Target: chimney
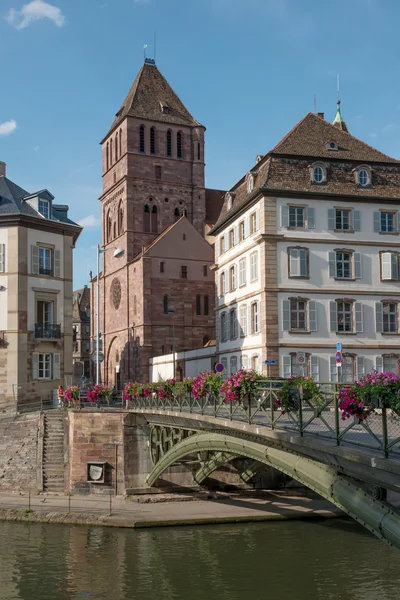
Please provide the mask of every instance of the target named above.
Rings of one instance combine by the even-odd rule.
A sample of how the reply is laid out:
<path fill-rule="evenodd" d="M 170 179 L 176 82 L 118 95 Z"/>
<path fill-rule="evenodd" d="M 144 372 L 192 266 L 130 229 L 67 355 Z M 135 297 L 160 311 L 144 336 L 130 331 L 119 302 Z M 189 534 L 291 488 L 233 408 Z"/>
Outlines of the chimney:
<path fill-rule="evenodd" d="M 323 120 L 324 118 L 324 112 L 318 112 L 318 114 L 317 112 L 318 116 L 322 118 Z"/>
<path fill-rule="evenodd" d="M 67 205 L 52 204 L 55 211 L 62 214 L 64 218 L 67 218 L 68 216 L 69 206 Z"/>
<path fill-rule="evenodd" d="M 6 175 L 6 163 L 2 161 L 0 161 L 0 177 L 3 176 L 5 177 Z"/>

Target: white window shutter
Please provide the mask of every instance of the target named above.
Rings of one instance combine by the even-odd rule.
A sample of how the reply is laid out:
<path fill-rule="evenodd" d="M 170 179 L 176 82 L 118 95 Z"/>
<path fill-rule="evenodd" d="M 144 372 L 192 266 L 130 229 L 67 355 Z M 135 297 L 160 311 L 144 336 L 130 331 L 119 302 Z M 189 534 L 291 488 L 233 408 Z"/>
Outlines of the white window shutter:
<path fill-rule="evenodd" d="M 314 301 L 310 301 L 308 306 L 309 310 L 309 330 L 312 331 L 317 331 L 317 303 Z"/>
<path fill-rule="evenodd" d="M 381 302 L 376 302 L 375 305 L 375 314 L 376 328 L 376 332 L 382 332 L 383 330 L 383 307 Z"/>
<path fill-rule="evenodd" d="M 217 259 L 220 255 L 220 238 L 218 238 L 215 242 L 215 256 Z"/>
<path fill-rule="evenodd" d="M 330 382 L 334 383 L 338 382 L 338 371 L 335 356 L 330 356 Z"/>
<path fill-rule="evenodd" d="M 255 219 L 256 223 L 255 227 L 257 232 L 260 228 L 260 211 L 261 210 L 257 209 L 255 215 Z"/>
<path fill-rule="evenodd" d="M 291 248 L 289 251 L 289 268 L 290 272 L 289 275 L 292 276 L 299 276 L 300 274 L 300 259 L 299 250 L 295 248 Z"/>
<path fill-rule="evenodd" d="M 0 244 L 0 272 L 5 272 L 5 244 Z"/>
<path fill-rule="evenodd" d="M 254 333 L 252 329 L 252 321 L 251 316 L 252 310 L 252 306 L 250 303 L 248 306 L 248 334 L 252 334 Z"/>
<path fill-rule="evenodd" d="M 57 380 L 61 378 L 60 371 L 60 355 L 59 353 L 55 353 L 54 355 L 53 353 L 53 379 Z"/>
<path fill-rule="evenodd" d="M 328 229 L 335 229 L 335 209 L 328 209 Z"/>
<path fill-rule="evenodd" d="M 361 211 L 357 210 L 354 210 L 353 213 L 353 230 L 356 231 L 360 231 L 361 229 Z"/>
<path fill-rule="evenodd" d="M 238 226 L 237 224 L 234 228 L 234 245 L 236 246 L 238 244 L 239 238 Z"/>
<path fill-rule="evenodd" d="M 283 378 L 287 379 L 290 377 L 291 373 L 291 356 L 289 355 L 287 356 L 283 356 L 282 359 L 282 366 L 283 364 L 282 374 Z"/>
<path fill-rule="evenodd" d="M 308 256 L 308 250 L 304 249 L 300 249 L 299 251 L 300 261 L 300 267 L 299 272 L 300 276 L 305 277 L 309 276 L 308 275 L 308 264 L 307 260 Z"/>
<path fill-rule="evenodd" d="M 39 378 L 39 353 L 35 352 L 31 354 L 31 371 L 32 379 L 34 380 Z"/>
<path fill-rule="evenodd" d="M 61 277 L 61 254 L 60 250 L 55 249 L 57 250 L 54 250 L 54 276 L 57 277 Z"/>
<path fill-rule="evenodd" d="M 312 207 L 310 207 L 306 209 L 306 211 L 307 225 L 308 229 L 314 229 L 315 227 L 315 209 Z"/>
<path fill-rule="evenodd" d="M 382 280 L 391 280 L 392 278 L 392 253 L 388 252 L 385 252 L 381 254 L 381 276 Z"/>
<path fill-rule="evenodd" d="M 375 368 L 378 373 L 382 373 L 383 371 L 383 357 L 381 356 L 376 356 L 375 367 Z"/>
<path fill-rule="evenodd" d="M 381 213 L 379 212 L 374 212 L 373 215 L 373 226 L 374 232 L 380 232 L 381 230 Z"/>
<path fill-rule="evenodd" d="M 365 373 L 365 362 L 364 357 L 358 356 L 357 357 L 357 366 L 356 364 L 357 370 L 357 379 L 360 379 Z"/>
<path fill-rule="evenodd" d="M 285 331 L 289 331 L 290 329 L 290 301 L 288 300 L 284 300 L 282 304 L 283 308 L 283 321 L 282 319 L 283 325 L 283 330 Z"/>
<path fill-rule="evenodd" d="M 31 270 L 32 274 L 39 274 L 39 247 L 35 245 L 31 245 Z"/>
<path fill-rule="evenodd" d="M 261 331 L 261 302 L 259 299 L 257 302 L 257 333 L 260 333 Z"/>
<path fill-rule="evenodd" d="M 311 377 L 317 382 L 319 381 L 319 357 L 315 355 L 311 355 L 310 360 Z"/>
<path fill-rule="evenodd" d="M 362 262 L 361 253 L 355 252 L 354 255 L 354 277 L 357 278 L 362 278 Z"/>
<path fill-rule="evenodd" d="M 358 332 L 363 332 L 363 304 L 360 302 L 355 302 L 355 331 Z"/>
<path fill-rule="evenodd" d="M 245 238 L 249 237 L 250 233 L 250 227 L 249 216 L 247 216 L 244 221 L 244 236 Z"/>
<path fill-rule="evenodd" d="M 336 301 L 331 301 L 330 304 L 330 331 L 332 332 L 336 332 L 337 330 L 337 305 Z"/>
<path fill-rule="evenodd" d="M 287 205 L 283 205 L 281 208 L 281 226 L 284 228 L 288 228 L 289 226 L 289 208 Z"/>
<path fill-rule="evenodd" d="M 329 261 L 329 277 L 333 278 L 336 277 L 336 252 L 330 252 L 328 253 Z"/>

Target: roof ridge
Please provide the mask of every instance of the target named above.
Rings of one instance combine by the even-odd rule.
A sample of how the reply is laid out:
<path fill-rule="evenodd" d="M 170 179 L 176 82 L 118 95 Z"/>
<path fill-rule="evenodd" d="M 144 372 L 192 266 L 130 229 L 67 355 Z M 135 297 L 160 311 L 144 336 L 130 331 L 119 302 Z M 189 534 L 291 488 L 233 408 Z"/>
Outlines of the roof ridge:
<path fill-rule="evenodd" d="M 150 245 L 145 248 L 144 252 L 138 254 L 142 255 L 146 253 L 161 239 L 172 229 L 183 219 L 188 217 L 184 216 L 186 215 L 182 215 L 178 220 L 171 224 L 154 239 L 150 244 Z"/>
<path fill-rule="evenodd" d="M 304 122 L 309 115 L 311 115 L 318 116 L 313 113 L 309 112 L 301 119 L 301 120 L 297 122 L 281 140 L 267 153 L 269 154 L 273 154 L 276 149 L 285 142 L 290 135 Z M 318 115 L 319 119 L 324 120 L 321 116 L 320 118 Z"/>

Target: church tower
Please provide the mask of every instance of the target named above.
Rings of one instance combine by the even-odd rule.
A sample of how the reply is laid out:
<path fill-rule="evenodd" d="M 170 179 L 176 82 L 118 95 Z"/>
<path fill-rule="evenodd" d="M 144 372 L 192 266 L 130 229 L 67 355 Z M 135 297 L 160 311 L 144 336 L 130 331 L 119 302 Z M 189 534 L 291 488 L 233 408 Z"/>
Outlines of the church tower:
<path fill-rule="evenodd" d="M 205 217 L 204 158 L 204 127 L 193 118 L 161 73 L 152 59 L 146 59 L 123 103 L 117 113 L 111 127 L 102 142 L 102 176 L 103 182 L 102 205 L 103 245 L 114 244 L 124 247 L 126 262 L 132 260 L 162 232 L 184 214 L 199 232 L 203 234 Z"/>

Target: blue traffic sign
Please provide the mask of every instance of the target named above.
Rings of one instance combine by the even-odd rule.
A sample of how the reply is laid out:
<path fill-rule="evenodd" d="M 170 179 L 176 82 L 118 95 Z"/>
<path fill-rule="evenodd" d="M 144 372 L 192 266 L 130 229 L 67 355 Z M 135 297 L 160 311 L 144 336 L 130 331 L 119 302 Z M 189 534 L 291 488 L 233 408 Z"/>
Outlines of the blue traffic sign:
<path fill-rule="evenodd" d="M 337 352 L 341 352 L 342 350 L 342 342 L 340 341 L 339 340 L 336 344 L 336 350 Z"/>
<path fill-rule="evenodd" d="M 222 363 L 217 363 L 215 366 L 215 370 L 217 373 L 221 373 L 223 372 L 225 367 L 224 366 Z"/>
<path fill-rule="evenodd" d="M 275 365 L 276 363 L 276 361 L 274 360 L 267 359 L 269 360 L 265 360 L 264 363 L 266 365 Z"/>

